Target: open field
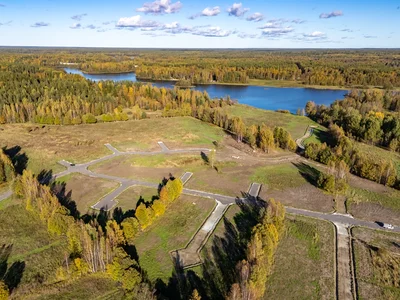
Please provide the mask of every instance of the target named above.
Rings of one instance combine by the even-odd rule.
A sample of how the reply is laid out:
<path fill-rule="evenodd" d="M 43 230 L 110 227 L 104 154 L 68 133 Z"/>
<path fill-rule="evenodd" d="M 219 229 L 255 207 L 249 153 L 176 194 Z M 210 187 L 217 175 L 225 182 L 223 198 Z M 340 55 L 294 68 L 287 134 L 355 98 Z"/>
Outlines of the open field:
<path fill-rule="evenodd" d="M 387 160 L 387 159 L 391 159 L 397 169 L 398 174 L 400 174 L 400 154 L 396 152 L 390 151 L 376 146 L 370 145 L 363 143 L 357 142 L 356 145 L 357 145 L 357 149 L 363 153 L 365 153 L 370 158 L 377 162 L 381 161 L 382 159 Z"/>
<path fill-rule="evenodd" d="M 118 203 L 116 207 L 120 208 L 124 211 L 136 209 L 138 201 L 142 200 L 146 203 L 152 202 L 153 198 L 154 197 L 158 195 L 158 191 L 156 189 L 145 187 L 138 186 L 134 186 L 129 188 L 123 192 L 115 199 Z"/>
<path fill-rule="evenodd" d="M 286 232 L 279 244 L 272 273 L 267 285 L 266 299 L 333 299 L 335 294 L 334 279 L 334 257 L 333 253 L 334 241 L 334 233 L 333 226 L 326 222 L 298 216 L 286 215 Z M 224 217 L 219 223 L 202 251 L 204 265 L 190 269 L 201 278 L 208 279 L 212 275 L 212 282 L 222 289 L 229 289 L 229 283 L 226 287 L 222 282 L 229 282 L 234 274 L 236 263 L 244 257 L 245 244 L 248 239 L 251 228 L 255 225 L 254 218 L 236 205 L 229 208 Z"/>
<path fill-rule="evenodd" d="M 353 250 L 355 262 L 355 268 L 357 287 L 357 296 L 361 299 L 387 299 L 392 300 L 400 298 L 400 280 L 399 276 L 400 272 L 400 235 L 388 232 L 378 231 L 357 227 L 352 229 L 353 239 Z"/>
<path fill-rule="evenodd" d="M 40 219 L 29 212 L 21 205 L 14 205 L 0 211 L 0 236 L 1 256 L 10 271 L 10 275 L 15 276 L 14 283 L 18 286 L 16 292 L 16 299 L 19 292 L 27 291 L 30 287 L 34 287 L 42 283 L 50 282 L 55 279 L 55 271 L 63 259 L 67 243 L 65 237 L 56 237 L 52 236 L 48 233 L 47 228 Z"/>
<path fill-rule="evenodd" d="M 335 298 L 334 272 L 334 257 L 333 253 L 334 245 L 334 232 L 333 225 L 326 222 L 298 216 L 287 215 L 286 220 L 286 228 L 287 232 L 280 242 L 275 257 L 275 262 L 271 276 L 268 281 L 265 299 L 331 299 Z"/>
<path fill-rule="evenodd" d="M 164 118 L 146 119 L 138 121 L 115 122 L 109 123 L 87 124 L 76 126 L 57 126 L 26 124 L 15 124 L 1 125 L 0 145 L 10 148 L 16 146 L 21 147 L 21 152 L 25 152 L 28 158 L 27 167 L 37 173 L 44 169 L 52 169 L 56 173 L 63 170 L 62 166 L 58 165 L 57 161 L 64 159 L 76 163 L 86 162 L 111 153 L 103 144 L 110 143 L 122 151 L 144 150 L 149 151 L 160 150 L 157 141 L 163 140 L 170 149 L 200 146 L 211 146 L 213 141 L 220 141 L 225 134 L 221 128 L 205 123 L 190 117 L 177 117 L 175 118 Z"/>
<path fill-rule="evenodd" d="M 75 202 L 77 208 L 81 215 L 87 213 L 90 209 L 90 207 L 100 200 L 104 196 L 113 190 L 118 187 L 118 183 L 98 178 L 89 177 L 78 173 L 74 173 L 63 177 L 59 178 L 56 184 L 55 191 L 57 192 L 61 191 L 62 197 L 66 198 L 70 201 Z"/>
<path fill-rule="evenodd" d="M 158 279 L 160 279 L 167 284 L 168 280 L 171 276 L 174 268 L 172 259 L 169 252 L 186 246 L 192 236 L 203 222 L 206 217 L 214 207 L 216 201 L 209 199 L 193 197 L 183 195 L 168 207 L 164 215 L 156 219 L 156 221 L 136 238 L 133 243 L 136 247 L 138 254 L 140 266 L 143 268 L 148 278 L 154 282 Z"/>
<path fill-rule="evenodd" d="M 234 105 L 226 108 L 228 114 L 235 116 L 240 116 L 247 125 L 251 125 L 253 124 L 260 125 L 264 123 L 268 126 L 273 127 L 277 126 L 282 127 L 289 131 L 289 132 L 294 140 L 303 136 L 306 130 L 309 125 L 313 125 L 317 126 L 318 124 L 306 117 L 283 113 L 260 109 L 245 105 Z"/>
<path fill-rule="evenodd" d="M 263 199 L 273 198 L 281 202 L 285 205 L 301 208 L 324 212 L 329 212 L 333 211 L 334 205 L 333 200 L 333 196 L 325 193 L 315 186 L 319 171 L 310 165 L 300 163 L 296 164 L 288 163 L 282 163 L 284 164 L 266 166 L 255 169 L 250 182 L 257 182 L 263 184 L 261 189 L 260 196 Z"/>
<path fill-rule="evenodd" d="M 51 300 L 56 299 L 60 300 L 79 299 L 96 299 L 100 300 L 104 299 L 123 299 L 123 291 L 114 280 L 102 274 L 94 274 L 92 275 L 88 275 L 73 281 L 65 285 L 54 285 L 50 287 L 36 291 L 39 295 L 33 294 L 32 298 L 35 299 L 40 295 L 39 299 L 44 300 Z M 27 299 L 32 299 L 28 297 Z"/>

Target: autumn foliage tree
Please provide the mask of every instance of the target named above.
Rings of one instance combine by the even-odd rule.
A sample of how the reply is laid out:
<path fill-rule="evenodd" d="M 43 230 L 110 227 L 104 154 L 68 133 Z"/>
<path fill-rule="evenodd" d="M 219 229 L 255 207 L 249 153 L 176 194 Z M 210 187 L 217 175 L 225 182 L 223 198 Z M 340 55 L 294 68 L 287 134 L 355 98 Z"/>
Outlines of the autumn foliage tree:
<path fill-rule="evenodd" d="M 246 259 L 238 263 L 237 268 L 237 274 L 238 282 L 232 285 L 231 290 L 227 298 L 230 300 L 251 300 L 262 299 L 265 293 L 266 285 L 267 280 L 271 272 L 274 261 L 274 255 L 278 245 L 281 236 L 284 230 L 285 209 L 281 203 L 274 200 L 270 199 L 267 207 L 263 214 L 259 223 L 253 228 L 252 235 L 247 247 L 247 252 Z"/>

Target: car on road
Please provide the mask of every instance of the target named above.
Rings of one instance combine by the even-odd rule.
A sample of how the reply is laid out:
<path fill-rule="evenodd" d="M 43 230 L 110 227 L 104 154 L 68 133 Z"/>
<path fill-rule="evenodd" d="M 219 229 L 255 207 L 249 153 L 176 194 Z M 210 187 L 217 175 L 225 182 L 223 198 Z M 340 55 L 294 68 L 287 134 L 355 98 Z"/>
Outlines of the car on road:
<path fill-rule="evenodd" d="M 384 223 L 383 226 L 383 228 L 393 230 L 394 228 L 395 227 L 391 224 Z"/>

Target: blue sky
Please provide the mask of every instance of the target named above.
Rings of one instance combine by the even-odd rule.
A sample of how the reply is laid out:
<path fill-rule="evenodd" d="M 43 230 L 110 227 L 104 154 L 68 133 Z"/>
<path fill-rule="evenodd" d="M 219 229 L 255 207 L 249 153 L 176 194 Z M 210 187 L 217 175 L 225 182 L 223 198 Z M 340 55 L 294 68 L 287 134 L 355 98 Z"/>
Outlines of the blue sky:
<path fill-rule="evenodd" d="M 86 47 L 143 47 L 166 48 L 363 48 L 367 47 L 386 48 L 400 48 L 400 0 L 363 1 L 357 0 L 318 0 L 278 0 L 274 1 L 264 0 L 242 1 L 210 0 L 157 0 L 153 1 L 121 0 L 108 1 L 80 0 L 61 1 L 53 0 L 0 0 L 0 46 L 63 46 Z"/>

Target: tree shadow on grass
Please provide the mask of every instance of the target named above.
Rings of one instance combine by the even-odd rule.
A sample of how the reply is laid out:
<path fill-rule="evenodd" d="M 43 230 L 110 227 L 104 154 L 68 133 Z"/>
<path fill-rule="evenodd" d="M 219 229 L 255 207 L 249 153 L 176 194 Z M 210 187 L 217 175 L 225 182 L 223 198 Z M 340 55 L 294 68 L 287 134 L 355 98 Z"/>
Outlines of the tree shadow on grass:
<path fill-rule="evenodd" d="M 198 273 L 193 270 L 189 269 L 184 270 L 180 264 L 179 257 L 175 257 L 173 262 L 174 266 L 174 272 L 167 284 L 158 278 L 155 286 L 159 294 L 159 299 L 189 299 L 193 290 L 196 289 L 203 299 L 224 299 L 227 295 L 233 283 L 237 282 L 237 271 L 236 267 L 238 262 L 246 258 L 246 253 L 247 245 L 251 236 L 251 229 L 258 223 L 259 217 L 262 211 L 266 206 L 266 202 L 262 201 L 253 197 L 248 197 L 248 194 L 243 193 L 244 199 L 237 199 L 236 203 L 241 210 L 233 217 L 233 222 L 224 216 L 220 222 L 224 225 L 225 230 L 222 235 L 215 235 L 207 242 L 212 244 L 204 248 L 200 253 L 203 262 Z"/>
<path fill-rule="evenodd" d="M 292 163 L 298 170 L 302 177 L 305 179 L 311 184 L 316 187 L 318 187 L 318 179 L 320 175 L 321 172 L 317 169 L 309 165 L 302 162 L 300 163 Z"/>
<path fill-rule="evenodd" d="M 3 244 L 0 248 L 0 280 L 3 280 L 11 293 L 15 288 L 17 288 L 21 281 L 25 268 L 25 262 L 21 261 L 17 261 L 13 263 L 9 268 L 8 265 L 8 261 L 12 250 L 13 244 L 7 245 Z"/>
<path fill-rule="evenodd" d="M 80 219 L 80 213 L 74 200 L 72 200 L 72 191 L 67 191 L 65 182 L 55 182 L 51 184 L 51 189 L 52 191 L 56 196 L 62 206 L 66 207 L 69 211 L 71 216 L 72 216 L 76 219 Z"/>
<path fill-rule="evenodd" d="M 17 145 L 9 148 L 3 148 L 4 153 L 9 157 L 14 167 L 16 173 L 20 175 L 22 175 L 23 171 L 27 168 L 28 161 L 28 157 L 25 153 L 21 153 L 21 147 Z"/>

